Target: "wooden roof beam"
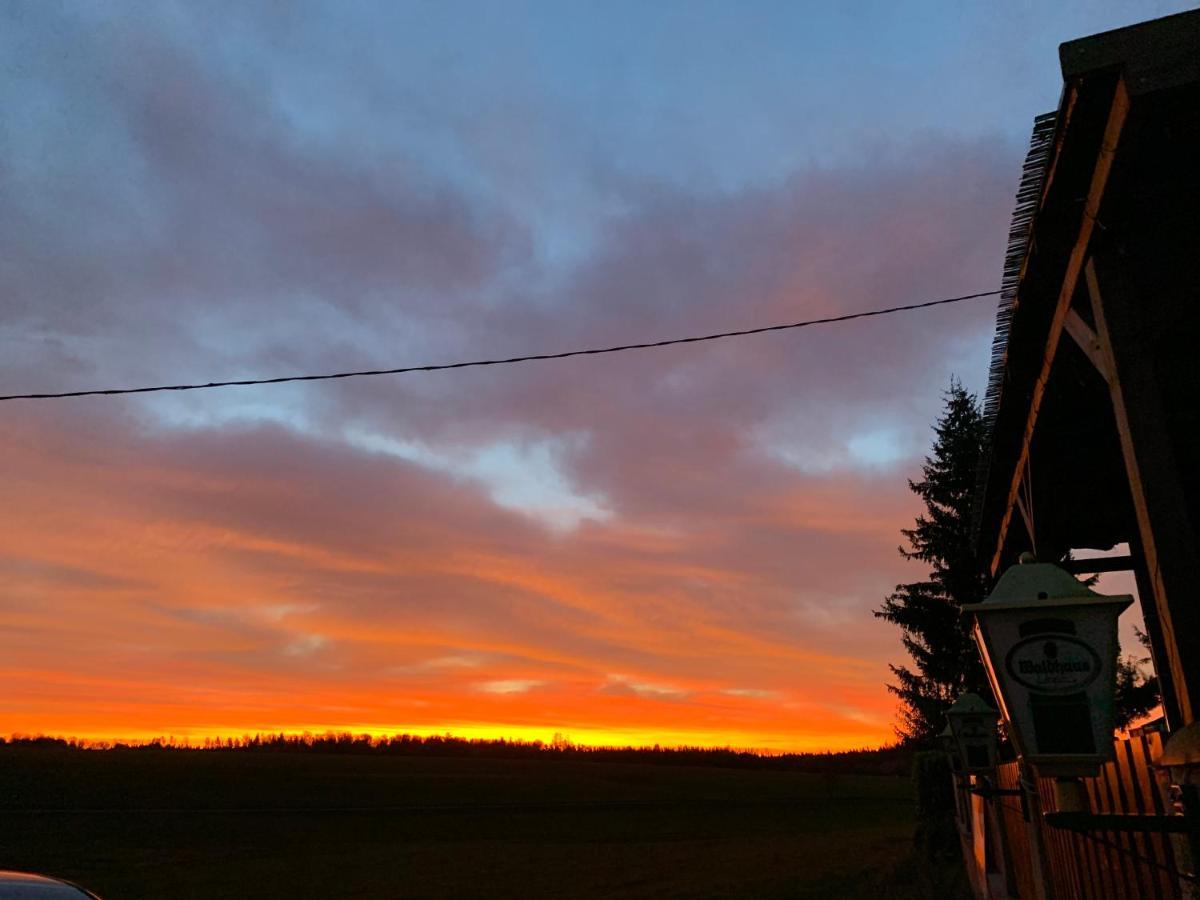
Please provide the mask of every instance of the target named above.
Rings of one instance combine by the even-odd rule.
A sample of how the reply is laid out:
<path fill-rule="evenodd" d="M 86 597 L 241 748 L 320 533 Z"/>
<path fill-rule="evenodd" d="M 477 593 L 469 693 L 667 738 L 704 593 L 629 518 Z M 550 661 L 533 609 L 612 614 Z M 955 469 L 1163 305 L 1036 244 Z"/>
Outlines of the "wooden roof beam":
<path fill-rule="evenodd" d="M 1164 425 L 1163 386 L 1157 383 L 1140 302 L 1121 270 L 1122 262 L 1111 252 L 1105 254 L 1101 248 L 1100 255 L 1087 261 L 1085 279 L 1107 368 L 1114 373 L 1110 394 L 1136 521 L 1142 566 L 1137 567 L 1142 614 L 1151 640 L 1155 669 L 1160 678 L 1166 716 L 1172 729 L 1196 720 L 1200 711 L 1200 609 L 1193 598 L 1200 573 L 1200 552 L 1180 481 L 1179 464 Z"/>
<path fill-rule="evenodd" d="M 1076 343 L 1106 382 L 1112 384 L 1112 376 L 1098 337 L 1095 332 L 1074 309 L 1069 309 L 1064 320 L 1064 329 Z"/>
<path fill-rule="evenodd" d="M 1038 415 L 1056 353 L 1087 252 L 1090 240 L 1130 107 L 1129 95 L 1122 78 L 1118 77 L 1076 239 L 1067 264 L 1047 338 L 1040 372 L 1033 386 L 1019 454 L 1015 463 L 994 552 L 989 567 L 994 576 L 999 570 L 1007 535 L 1017 503 L 1022 477 L 1027 465 Z"/>

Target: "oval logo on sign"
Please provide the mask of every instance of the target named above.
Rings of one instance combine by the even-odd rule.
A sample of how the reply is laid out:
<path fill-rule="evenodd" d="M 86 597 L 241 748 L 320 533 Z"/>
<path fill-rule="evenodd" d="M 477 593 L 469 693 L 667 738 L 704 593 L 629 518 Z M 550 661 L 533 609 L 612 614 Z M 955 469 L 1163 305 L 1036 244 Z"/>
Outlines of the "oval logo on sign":
<path fill-rule="evenodd" d="M 1027 638 L 1017 643 L 1008 653 L 1005 663 L 1007 671 L 1019 683 L 1033 691 L 1048 693 L 1068 693 L 1083 690 L 1100 674 L 1101 660 L 1092 647 L 1075 638 L 1052 634 Z"/>

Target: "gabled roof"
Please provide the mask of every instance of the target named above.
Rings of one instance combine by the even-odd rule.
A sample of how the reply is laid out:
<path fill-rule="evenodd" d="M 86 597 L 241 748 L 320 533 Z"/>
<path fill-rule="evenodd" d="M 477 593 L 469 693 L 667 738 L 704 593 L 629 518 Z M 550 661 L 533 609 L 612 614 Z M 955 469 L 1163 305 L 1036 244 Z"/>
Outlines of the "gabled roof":
<path fill-rule="evenodd" d="M 1124 482 L 1123 463 L 1113 429 L 1106 385 L 1069 338 L 1060 342 L 1065 301 L 1087 318 L 1086 302 L 1079 306 L 1081 252 L 1110 233 L 1105 223 L 1150 236 L 1179 233 L 1187 198 L 1179 196 L 1195 178 L 1195 167 L 1184 158 L 1196 140 L 1200 106 L 1200 11 L 1192 11 L 1065 43 L 1059 48 L 1065 85 L 1057 112 L 1037 117 L 1018 190 L 1007 251 L 984 411 L 988 434 L 978 478 L 975 513 L 977 546 L 982 560 L 995 570 L 1002 549 L 1006 557 L 1023 548 L 1004 545 L 1000 536 L 1013 536 L 1013 493 L 1019 462 L 1036 442 L 1038 461 L 1053 474 L 1052 502 L 1042 502 L 1038 517 L 1039 553 L 1077 547 L 1104 548 L 1128 539 L 1128 498 L 1095 488 Z M 1183 302 L 1177 247 L 1159 252 L 1143 241 L 1134 249 L 1138 274 L 1161 271 L 1168 282 L 1142 284 L 1140 294 L 1162 304 Z"/>

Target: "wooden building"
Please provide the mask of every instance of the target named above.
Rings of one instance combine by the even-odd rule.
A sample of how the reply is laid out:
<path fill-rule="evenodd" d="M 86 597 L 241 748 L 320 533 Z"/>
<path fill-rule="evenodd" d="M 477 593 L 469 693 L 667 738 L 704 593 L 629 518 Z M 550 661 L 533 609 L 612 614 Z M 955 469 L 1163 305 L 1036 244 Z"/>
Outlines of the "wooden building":
<path fill-rule="evenodd" d="M 979 554 L 995 577 L 1028 549 L 1043 561 L 1059 561 L 1068 550 L 1130 545 L 1129 556 L 1075 566 L 1076 572 L 1127 569 L 1134 571 L 1170 729 L 1196 721 L 1200 707 L 1200 11 L 1185 13 L 1065 43 L 1060 49 L 1064 88 L 1058 111 L 1038 118 L 1017 201 L 985 409 L 992 441 L 980 479 L 977 514 Z"/>

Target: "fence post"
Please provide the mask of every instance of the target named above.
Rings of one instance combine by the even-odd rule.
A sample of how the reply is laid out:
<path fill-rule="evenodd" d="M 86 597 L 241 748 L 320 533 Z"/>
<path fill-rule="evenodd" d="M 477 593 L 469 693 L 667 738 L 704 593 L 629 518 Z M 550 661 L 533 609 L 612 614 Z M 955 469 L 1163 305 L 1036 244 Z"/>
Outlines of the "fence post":
<path fill-rule="evenodd" d="M 1000 799 L 997 795 L 990 805 L 990 826 L 995 830 L 998 843 L 1000 865 L 999 870 L 1003 878 L 1006 894 L 1010 896 L 1017 896 L 1018 892 L 1016 888 L 1017 882 L 1014 867 L 1013 851 L 1010 845 L 1008 832 L 1005 823 Z"/>
<path fill-rule="evenodd" d="M 1056 900 L 1051 886 L 1053 883 L 1049 875 L 1048 862 L 1041 825 L 1042 811 L 1039 793 L 1037 788 L 1036 775 L 1025 762 L 1021 761 L 1018 769 L 1020 786 L 1023 792 L 1023 807 L 1026 811 L 1026 826 L 1032 863 L 1032 870 L 1037 900 Z"/>
<path fill-rule="evenodd" d="M 972 830 L 971 841 L 971 859 L 972 881 L 978 885 L 979 897 L 991 898 L 988 870 L 989 850 L 989 841 L 986 800 L 978 794 L 970 791 L 968 798 Z M 977 784 L 977 776 L 969 775 L 969 784 L 974 788 Z"/>

